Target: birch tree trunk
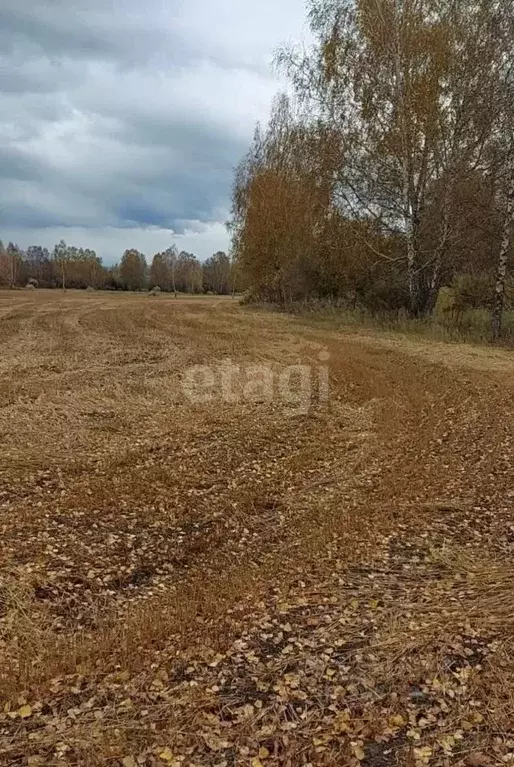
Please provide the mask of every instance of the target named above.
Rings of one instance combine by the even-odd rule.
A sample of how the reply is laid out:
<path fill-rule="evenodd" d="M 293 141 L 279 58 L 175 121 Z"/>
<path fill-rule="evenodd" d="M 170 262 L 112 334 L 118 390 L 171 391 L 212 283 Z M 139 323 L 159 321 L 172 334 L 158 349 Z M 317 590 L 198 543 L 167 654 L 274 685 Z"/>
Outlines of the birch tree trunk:
<path fill-rule="evenodd" d="M 11 253 L 10 258 L 10 276 L 9 274 L 10 289 L 14 289 L 16 282 L 16 255 L 13 253 Z"/>
<path fill-rule="evenodd" d="M 415 317 L 419 315 L 420 311 L 419 279 L 416 244 L 416 229 L 412 215 L 405 213 L 404 220 L 405 233 L 407 244 L 407 255 L 408 281 L 410 301 L 410 307 L 411 315 Z"/>
<path fill-rule="evenodd" d="M 175 298 L 177 298 L 177 292 L 175 280 L 175 262 L 174 257 L 171 262 L 171 272 L 172 288 L 174 295 Z"/>
<path fill-rule="evenodd" d="M 498 340 L 501 334 L 505 297 L 505 284 L 511 240 L 511 231 L 514 220 L 514 151 L 512 151 L 509 163 L 509 187 L 507 192 L 505 216 L 503 233 L 498 261 L 495 290 L 492 313 L 492 334 L 493 340 Z"/>
<path fill-rule="evenodd" d="M 405 46 L 402 36 L 405 20 L 402 16 L 402 4 L 396 0 L 395 5 L 395 13 L 396 35 L 394 57 L 396 102 L 398 106 L 400 117 L 401 151 L 403 220 L 407 251 L 407 273 L 411 315 L 415 317 L 419 315 L 421 308 L 420 283 L 417 247 L 419 222 L 418 212 L 415 208 L 413 191 L 414 187 L 412 155 L 412 142 L 409 127 L 409 82 L 408 72 L 402 58 L 402 52 Z"/>
<path fill-rule="evenodd" d="M 441 284 L 441 275 L 448 248 L 448 242 L 450 238 L 451 226 L 451 202 L 454 196 L 456 180 L 456 174 L 453 169 L 450 169 L 450 179 L 445 185 L 442 204 L 442 222 L 439 240 L 435 254 L 431 280 L 425 310 L 426 315 L 432 314 L 435 308 Z"/>

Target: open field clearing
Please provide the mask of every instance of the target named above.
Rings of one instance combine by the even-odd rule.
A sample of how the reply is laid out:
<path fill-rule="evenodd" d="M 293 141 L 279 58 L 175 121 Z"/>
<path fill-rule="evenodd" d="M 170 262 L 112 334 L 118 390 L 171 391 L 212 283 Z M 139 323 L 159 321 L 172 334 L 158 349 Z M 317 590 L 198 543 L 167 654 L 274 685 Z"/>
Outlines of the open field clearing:
<path fill-rule="evenodd" d="M 438 343 L 367 331 L 342 331 L 323 323 L 244 308 L 230 298 L 174 298 L 164 295 L 0 292 L 0 765 L 165 765 L 206 767 L 456 765 L 479 767 L 514 763 L 514 474 L 513 467 L 514 359 L 509 351 Z M 255 363 L 268 370 L 274 394 L 247 384 Z M 192 366 L 209 366 L 203 396 L 191 397 Z M 241 369 L 228 387 L 226 376 L 230 364 Z M 303 378 L 286 369 L 301 364 L 310 378 Z M 331 396 L 326 402 L 325 377 L 328 372 Z"/>

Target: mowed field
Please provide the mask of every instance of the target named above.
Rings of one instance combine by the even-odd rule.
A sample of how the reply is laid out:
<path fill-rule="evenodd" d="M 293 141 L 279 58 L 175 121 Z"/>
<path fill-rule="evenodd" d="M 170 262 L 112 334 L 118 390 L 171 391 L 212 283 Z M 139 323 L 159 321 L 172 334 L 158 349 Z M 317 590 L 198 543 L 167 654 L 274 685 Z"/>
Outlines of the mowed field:
<path fill-rule="evenodd" d="M 415 340 L 390 334 L 336 330 L 334 325 L 242 307 L 233 298 L 178 298 L 162 295 L 14 291 L 0 293 L 0 764 L 213 767 L 447 765 L 483 767 L 514 762 L 514 479 L 513 462 L 514 358 L 509 351 Z M 208 396 L 191 397 L 192 366 L 207 366 Z M 266 391 L 248 385 L 255 364 L 268 371 Z M 224 377 L 228 366 L 240 368 L 230 389 Z"/>

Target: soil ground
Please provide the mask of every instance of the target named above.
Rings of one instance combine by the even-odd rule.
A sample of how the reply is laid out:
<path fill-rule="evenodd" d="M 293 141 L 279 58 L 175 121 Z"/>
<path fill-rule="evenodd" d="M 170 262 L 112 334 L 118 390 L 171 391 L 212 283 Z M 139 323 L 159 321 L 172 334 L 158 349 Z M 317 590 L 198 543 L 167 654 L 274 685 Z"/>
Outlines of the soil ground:
<path fill-rule="evenodd" d="M 513 469 L 514 357 L 509 351 L 428 341 L 370 331 L 343 331 L 311 321 L 243 307 L 230 298 L 179 298 L 131 294 L 0 292 L 0 765 L 173 765 L 179 767 L 462 765 L 481 767 L 514 762 L 514 474 Z M 210 395 L 193 402 L 187 392 L 196 365 L 209 366 L 195 378 L 211 384 Z M 248 383 L 257 364 L 265 367 L 274 393 Z M 287 369 L 301 364 L 311 379 L 301 398 L 295 386 L 301 374 Z M 227 365 L 240 366 L 233 389 L 227 388 Z M 331 392 L 325 400 L 325 367 Z"/>

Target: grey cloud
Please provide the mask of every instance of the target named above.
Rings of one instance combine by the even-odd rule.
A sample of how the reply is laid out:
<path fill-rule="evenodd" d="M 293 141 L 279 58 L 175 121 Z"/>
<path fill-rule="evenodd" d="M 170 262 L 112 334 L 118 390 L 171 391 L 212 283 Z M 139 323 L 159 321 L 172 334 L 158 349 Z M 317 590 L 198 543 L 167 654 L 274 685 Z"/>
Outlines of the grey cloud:
<path fill-rule="evenodd" d="M 114 235 L 124 241 L 121 232 L 142 232 L 147 243 L 170 231 L 198 242 L 216 239 L 217 248 L 222 224 L 228 214 L 233 167 L 246 149 L 256 120 L 265 118 L 277 85 L 266 69 L 271 51 L 287 34 L 291 19 L 303 17 L 302 0 L 284 0 L 282 11 L 276 11 L 275 0 L 262 0 L 262 9 L 245 0 L 236 5 L 232 0 L 109 0 L 3 0 L 0 11 L 0 237 L 7 239 L 6 232 L 25 232 L 22 246 L 34 241 L 33 234 L 62 228 L 95 233 L 97 240 L 112 244 Z"/>
<path fill-rule="evenodd" d="M 88 60 L 92 58 L 111 59 L 121 62 L 146 60 L 166 42 L 166 34 L 156 26 L 144 24 L 152 16 L 144 12 L 144 5 L 133 2 L 119 3 L 119 13 L 115 13 L 116 4 L 92 0 L 73 2 L 49 1 L 15 2 L 7 0 L 0 9 L 0 44 L 12 53 L 25 43 L 33 49 L 39 48 L 44 54 L 54 57 L 70 57 Z"/>

